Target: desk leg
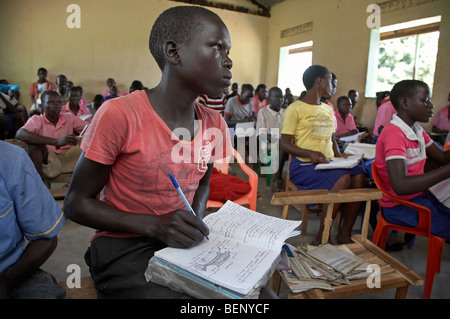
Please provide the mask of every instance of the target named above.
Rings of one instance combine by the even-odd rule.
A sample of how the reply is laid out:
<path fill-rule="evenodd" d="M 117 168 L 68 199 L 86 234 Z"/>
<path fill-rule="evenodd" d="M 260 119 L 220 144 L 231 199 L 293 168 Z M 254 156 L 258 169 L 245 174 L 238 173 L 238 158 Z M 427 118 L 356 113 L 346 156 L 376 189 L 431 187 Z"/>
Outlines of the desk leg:
<path fill-rule="evenodd" d="M 328 243 L 329 238 L 330 234 L 330 229 L 333 222 L 333 218 L 332 214 L 334 205 L 335 204 L 331 203 L 329 204 L 328 204 L 326 216 L 324 222 L 324 227 L 322 235 L 322 244 L 324 244 Z"/>
<path fill-rule="evenodd" d="M 396 289 L 395 298 L 396 299 L 405 299 L 407 294 L 408 288 L 408 286 L 404 286 L 406 287 L 399 287 Z"/>

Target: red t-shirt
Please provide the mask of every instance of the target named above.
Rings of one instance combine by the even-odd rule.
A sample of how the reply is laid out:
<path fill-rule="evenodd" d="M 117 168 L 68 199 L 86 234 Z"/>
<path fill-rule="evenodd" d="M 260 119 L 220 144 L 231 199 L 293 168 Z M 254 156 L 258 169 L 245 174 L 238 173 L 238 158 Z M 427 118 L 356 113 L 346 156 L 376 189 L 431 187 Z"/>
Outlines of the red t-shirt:
<path fill-rule="evenodd" d="M 129 95 L 106 101 L 97 112 L 80 146 L 86 153 L 86 158 L 107 165 L 112 165 L 110 176 L 100 195 L 100 199 L 124 211 L 135 213 L 161 215 L 179 209 L 186 209 L 171 181 L 168 173 L 172 173 L 177 180 L 188 201 L 192 204 L 199 182 L 206 172 L 207 163 L 232 155 L 232 148 L 227 124 L 218 112 L 196 104 L 195 109 L 200 127 L 192 141 L 181 140 L 177 137 L 190 133 L 185 129 L 176 129 L 173 133 L 152 107 L 145 91 L 136 91 Z M 128 234 L 116 234 L 100 232 L 101 235 L 120 236 L 131 236 Z"/>

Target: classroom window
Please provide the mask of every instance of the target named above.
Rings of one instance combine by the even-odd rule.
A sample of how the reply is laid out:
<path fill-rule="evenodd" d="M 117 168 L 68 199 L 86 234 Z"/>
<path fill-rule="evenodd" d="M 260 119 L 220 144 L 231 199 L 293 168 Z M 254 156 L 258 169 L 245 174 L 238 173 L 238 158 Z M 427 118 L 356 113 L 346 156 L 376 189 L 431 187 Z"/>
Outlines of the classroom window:
<path fill-rule="evenodd" d="M 366 86 L 366 97 L 373 98 L 376 96 L 376 92 L 385 91 L 390 91 L 393 85 L 399 81 L 406 79 L 416 79 L 426 82 L 432 91 L 433 86 L 436 60 L 438 49 L 440 16 L 383 27 L 378 29 L 372 29 L 371 33 Z"/>
<path fill-rule="evenodd" d="M 284 92 L 286 88 L 289 88 L 294 96 L 299 96 L 302 91 L 305 90 L 302 79 L 303 73 L 308 67 L 312 65 L 312 48 L 313 44 L 312 40 L 307 42 L 301 43 L 280 48 L 279 70 L 278 77 L 278 85 L 282 90 Z"/>

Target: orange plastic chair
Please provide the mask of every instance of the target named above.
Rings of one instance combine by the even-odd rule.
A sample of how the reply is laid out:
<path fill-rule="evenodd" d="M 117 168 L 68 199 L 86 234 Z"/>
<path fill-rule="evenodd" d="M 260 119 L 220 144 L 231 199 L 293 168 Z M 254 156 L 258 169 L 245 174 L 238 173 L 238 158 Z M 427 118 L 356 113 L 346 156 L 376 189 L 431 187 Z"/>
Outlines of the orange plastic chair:
<path fill-rule="evenodd" d="M 431 234 L 431 213 L 429 208 L 387 194 L 381 187 L 378 173 L 374 162 L 372 165 L 372 170 L 373 178 L 377 186 L 386 197 L 400 204 L 416 209 L 419 214 L 419 220 L 418 225 L 414 228 L 400 226 L 389 223 L 383 216 L 381 204 L 380 207 L 380 213 L 379 217 L 372 241 L 372 242 L 380 247 L 380 248 L 385 249 L 388 232 L 389 229 L 404 232 L 421 236 L 428 237 L 427 263 L 423 298 L 429 299 L 431 294 L 435 273 L 440 271 L 443 245 L 447 239 Z"/>
<path fill-rule="evenodd" d="M 239 164 L 243 172 L 247 175 L 249 179 L 248 181 L 250 185 L 251 189 L 247 194 L 233 201 L 234 202 L 240 205 L 247 205 L 250 210 L 256 211 L 257 196 L 258 182 L 258 177 L 257 173 L 252 170 L 248 165 L 247 166 L 239 153 L 238 153 L 236 149 L 233 149 L 233 155 L 236 160 Z M 220 172 L 224 174 L 228 174 L 228 170 L 231 157 L 229 157 L 224 160 L 219 161 L 215 161 L 214 165 Z M 206 206 L 207 208 L 214 207 L 218 208 L 223 206 L 225 204 L 218 201 L 208 200 Z"/>
<path fill-rule="evenodd" d="M 448 141 L 444 144 L 444 151 L 449 150 L 450 150 L 450 140 Z"/>

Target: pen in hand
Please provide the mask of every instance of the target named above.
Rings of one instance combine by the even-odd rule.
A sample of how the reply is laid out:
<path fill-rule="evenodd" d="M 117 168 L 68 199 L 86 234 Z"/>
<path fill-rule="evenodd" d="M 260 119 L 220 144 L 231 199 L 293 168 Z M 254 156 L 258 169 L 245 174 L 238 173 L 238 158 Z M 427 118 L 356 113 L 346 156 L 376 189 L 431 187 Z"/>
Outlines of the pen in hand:
<path fill-rule="evenodd" d="M 197 216 L 186 198 L 179 185 L 174 176 L 170 173 L 169 174 L 170 178 L 175 188 L 180 196 L 186 207 L 188 211 L 194 215 L 195 216 Z M 209 240 L 208 236 L 205 236 L 206 239 Z"/>

